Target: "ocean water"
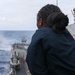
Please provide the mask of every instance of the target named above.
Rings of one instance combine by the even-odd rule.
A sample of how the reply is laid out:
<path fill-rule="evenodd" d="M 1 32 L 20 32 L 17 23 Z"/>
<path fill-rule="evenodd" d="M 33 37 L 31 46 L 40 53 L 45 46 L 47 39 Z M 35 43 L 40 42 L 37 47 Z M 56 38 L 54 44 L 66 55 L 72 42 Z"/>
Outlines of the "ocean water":
<path fill-rule="evenodd" d="M 12 44 L 16 43 L 20 43 L 23 38 L 27 40 L 27 43 L 30 43 L 32 36 L 33 35 L 35 31 L 0 31 L 0 75 L 8 75 L 10 63 L 10 58 L 11 52 L 10 52 Z"/>

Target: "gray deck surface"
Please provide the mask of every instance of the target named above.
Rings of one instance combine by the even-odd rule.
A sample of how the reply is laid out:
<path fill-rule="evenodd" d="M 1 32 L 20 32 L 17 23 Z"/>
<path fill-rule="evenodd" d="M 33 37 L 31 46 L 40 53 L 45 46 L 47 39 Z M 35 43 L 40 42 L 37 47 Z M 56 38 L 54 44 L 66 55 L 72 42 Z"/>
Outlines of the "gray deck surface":
<path fill-rule="evenodd" d="M 16 75 L 27 75 L 26 68 L 26 64 L 25 63 L 21 61 L 20 64 L 20 70 L 18 70 L 16 71 Z"/>

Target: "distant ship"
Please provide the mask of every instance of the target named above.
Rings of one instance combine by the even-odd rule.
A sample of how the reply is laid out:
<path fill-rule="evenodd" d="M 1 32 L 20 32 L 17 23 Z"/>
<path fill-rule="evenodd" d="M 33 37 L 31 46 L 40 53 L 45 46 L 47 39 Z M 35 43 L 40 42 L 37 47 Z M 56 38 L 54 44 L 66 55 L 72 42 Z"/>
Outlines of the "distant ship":
<path fill-rule="evenodd" d="M 13 70 L 13 72 L 9 75 L 31 75 L 29 74 L 28 73 L 28 68 L 26 62 L 27 48 L 27 47 L 30 45 L 26 43 L 27 40 L 26 39 L 22 39 L 22 42 L 20 43 L 15 43 L 12 45 L 11 54 L 11 59 L 10 64 Z"/>

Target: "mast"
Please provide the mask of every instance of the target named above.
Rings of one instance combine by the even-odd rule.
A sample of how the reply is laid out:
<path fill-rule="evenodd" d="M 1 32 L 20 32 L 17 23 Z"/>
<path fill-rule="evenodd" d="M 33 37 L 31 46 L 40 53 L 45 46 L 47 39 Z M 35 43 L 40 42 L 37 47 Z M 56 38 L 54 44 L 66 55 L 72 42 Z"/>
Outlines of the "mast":
<path fill-rule="evenodd" d="M 72 12 L 72 9 L 71 11 L 74 18 L 74 25 L 75 23 L 75 7 Z"/>
<path fill-rule="evenodd" d="M 56 4 L 58 7 L 58 0 L 56 0 Z"/>
<path fill-rule="evenodd" d="M 73 10 L 74 14 L 73 12 L 74 20 L 74 25 L 75 23 L 75 7 Z"/>

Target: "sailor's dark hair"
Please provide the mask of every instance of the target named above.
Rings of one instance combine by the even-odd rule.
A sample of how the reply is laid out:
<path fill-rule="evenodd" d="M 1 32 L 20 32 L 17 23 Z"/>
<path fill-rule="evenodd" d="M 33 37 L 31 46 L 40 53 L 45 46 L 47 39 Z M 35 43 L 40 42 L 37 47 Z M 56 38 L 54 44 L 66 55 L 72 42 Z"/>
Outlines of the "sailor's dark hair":
<path fill-rule="evenodd" d="M 63 14 L 59 7 L 55 5 L 49 4 L 46 5 L 39 10 L 41 11 L 39 11 L 37 16 L 39 17 L 37 18 L 42 18 L 42 20 L 44 20 L 47 25 L 52 28 L 58 30 L 64 30 L 68 24 L 69 20 L 67 16 Z"/>
<path fill-rule="evenodd" d="M 67 16 L 68 15 L 66 15 L 61 12 L 53 12 L 52 14 L 48 16 L 47 21 L 47 25 L 52 28 L 56 30 L 61 30 L 59 31 L 65 30 L 65 29 L 68 24 L 69 20 Z"/>

